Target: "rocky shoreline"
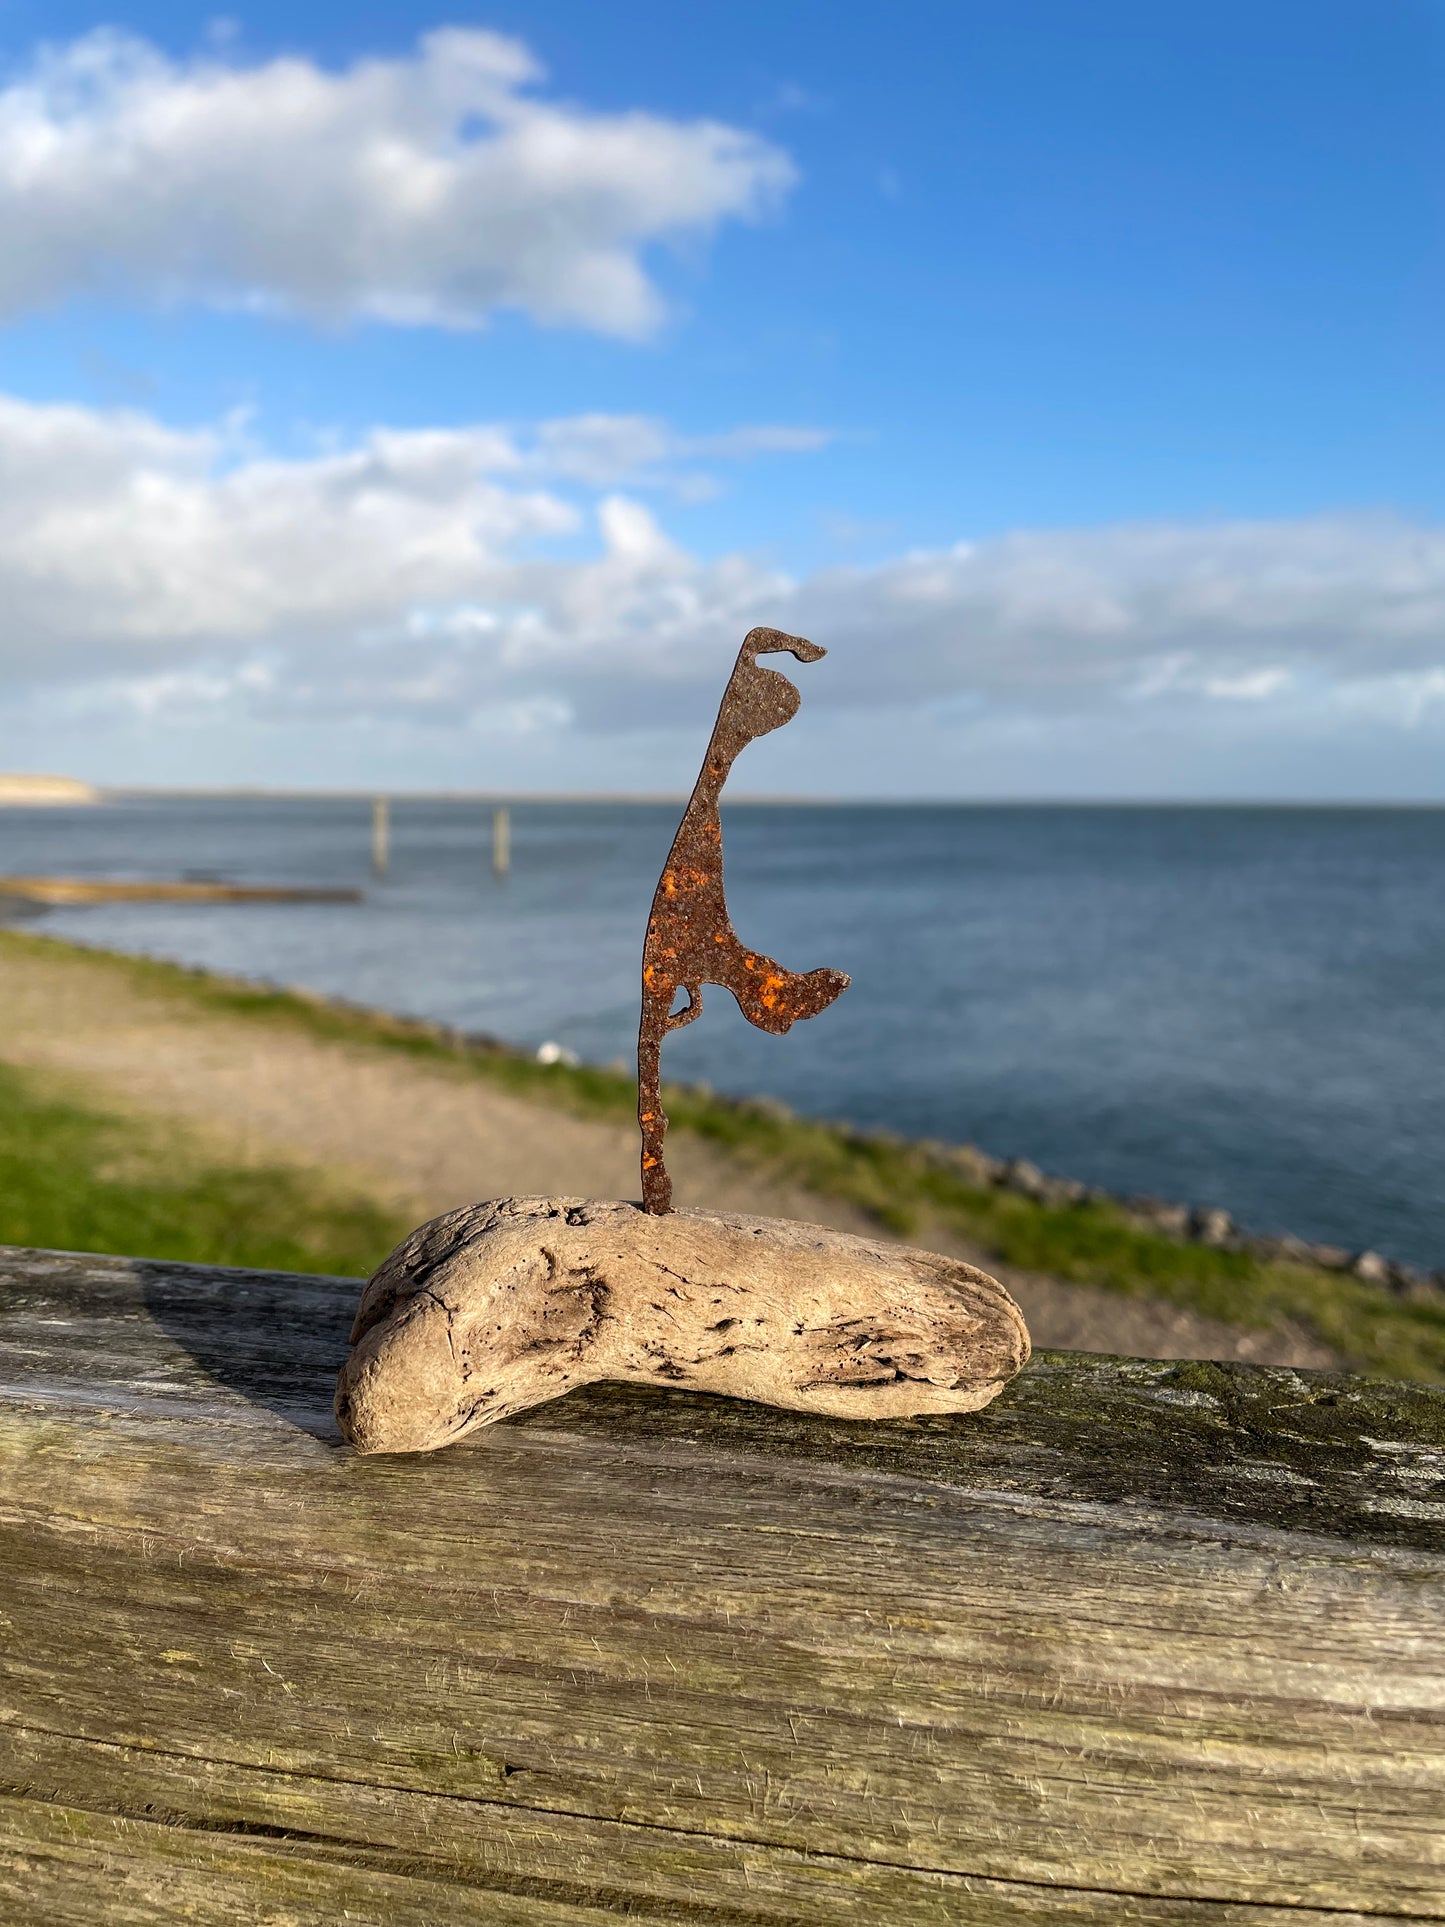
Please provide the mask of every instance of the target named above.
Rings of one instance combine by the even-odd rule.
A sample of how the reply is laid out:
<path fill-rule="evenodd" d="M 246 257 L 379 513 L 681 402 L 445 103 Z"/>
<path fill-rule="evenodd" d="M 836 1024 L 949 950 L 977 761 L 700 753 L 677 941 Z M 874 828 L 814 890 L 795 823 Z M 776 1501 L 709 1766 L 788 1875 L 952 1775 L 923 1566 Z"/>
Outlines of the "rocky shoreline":
<path fill-rule="evenodd" d="M 1143 1194 L 1119 1195 L 1075 1179 L 1049 1174 L 1025 1157 L 1000 1158 L 971 1143 L 953 1144 L 934 1139 L 911 1139 L 887 1129 L 866 1130 L 841 1120 L 805 1120 L 779 1099 L 762 1096 L 734 1098 L 701 1084 L 677 1086 L 700 1099 L 764 1123 L 811 1122 L 823 1124 L 857 1145 L 886 1147 L 981 1190 L 1005 1190 L 1054 1210 L 1095 1203 L 1109 1206 L 1142 1231 L 1175 1242 L 1239 1253 L 1262 1263 L 1287 1263 L 1348 1276 L 1385 1290 L 1402 1303 L 1445 1308 L 1445 1266 L 1430 1273 L 1369 1248 L 1357 1249 L 1310 1241 L 1287 1234 L 1265 1235 L 1244 1230 L 1224 1207 L 1175 1202 Z M 301 986 L 214 971 L 169 961 L 163 968 L 231 993 L 283 997 L 396 1038 L 422 1041 L 455 1052 L 586 1071 L 574 1054 L 550 1042 L 530 1051 L 484 1032 L 467 1031 L 438 1021 L 390 1012 Z M 592 1070 L 624 1078 L 631 1072 L 621 1060 Z"/>
<path fill-rule="evenodd" d="M 1066 1209 L 1090 1203 L 1109 1205 L 1141 1230 L 1180 1244 L 1194 1244 L 1243 1254 L 1262 1262 L 1284 1262 L 1349 1276 L 1385 1288 L 1404 1302 L 1445 1307 L 1445 1267 L 1429 1272 L 1388 1257 L 1370 1247 L 1353 1249 L 1282 1234 L 1255 1234 L 1238 1225 L 1229 1211 L 1216 1205 L 1191 1205 L 1144 1194 L 1121 1195 L 1074 1179 L 1048 1174 L 1026 1157 L 1000 1158 L 971 1143 L 953 1144 L 938 1139 L 913 1139 L 884 1128 L 868 1130 L 834 1120 L 830 1126 L 857 1144 L 886 1146 L 978 1188 L 1010 1191 L 1051 1209 Z M 683 1087 L 747 1115 L 781 1123 L 799 1119 L 791 1107 L 772 1097 L 729 1098 L 704 1085 Z M 491 1039 L 491 1048 L 511 1049 Z"/>
<path fill-rule="evenodd" d="M 1054 1210 L 1092 1203 L 1108 1204 L 1140 1229 L 1181 1244 L 1194 1244 L 1244 1254 L 1261 1262 L 1285 1262 L 1348 1276 L 1386 1289 L 1403 1302 L 1445 1307 L 1445 1266 L 1431 1273 L 1388 1257 L 1372 1248 L 1352 1249 L 1283 1234 L 1256 1234 L 1237 1225 L 1231 1213 L 1222 1207 L 1173 1202 L 1145 1194 L 1119 1195 L 1074 1179 L 1047 1174 L 1026 1157 L 999 1158 L 970 1143 L 956 1145 L 933 1139 L 912 1139 L 885 1129 L 866 1130 L 832 1119 L 831 1127 L 856 1143 L 882 1145 L 912 1155 L 981 1189 L 1005 1189 Z M 530 1053 L 486 1033 L 468 1032 L 428 1020 L 392 1017 L 390 1021 L 456 1049 L 531 1058 L 545 1065 L 580 1066 L 575 1054 L 549 1042 Z M 797 1120 L 800 1115 L 780 1100 L 769 1097 L 731 1098 L 706 1085 L 688 1085 L 693 1094 L 742 1114 L 781 1123 Z M 287 992 L 308 1002 L 356 1015 L 389 1015 L 290 985 Z M 606 1068 L 622 1076 L 628 1067 L 620 1061 Z"/>
<path fill-rule="evenodd" d="M 1025 1157 L 1001 1159 L 970 1143 L 955 1145 L 932 1139 L 915 1140 L 885 1129 L 867 1131 L 834 1120 L 833 1127 L 856 1142 L 878 1144 L 909 1153 L 982 1189 L 1004 1189 L 1056 1210 L 1093 1202 L 1111 1205 L 1140 1229 L 1170 1240 L 1242 1253 L 1261 1262 L 1287 1262 L 1352 1277 L 1384 1288 L 1406 1303 L 1445 1306 L 1445 1266 L 1430 1273 L 1392 1259 L 1371 1248 L 1356 1249 L 1308 1241 L 1288 1234 L 1268 1235 L 1247 1232 L 1224 1207 L 1173 1202 L 1144 1194 L 1121 1196 L 1078 1180 L 1047 1174 Z M 531 1058 L 545 1065 L 577 1066 L 576 1055 L 548 1042 L 531 1053 L 486 1033 L 470 1032 L 426 1019 L 401 1017 L 292 985 L 284 992 L 314 1006 L 381 1021 L 458 1050 Z M 761 1120 L 790 1121 L 799 1116 L 786 1103 L 770 1097 L 732 1098 L 703 1085 L 686 1086 L 698 1096 Z M 625 1076 L 628 1067 L 619 1062 L 606 1068 Z"/>
<path fill-rule="evenodd" d="M 1147 1195 L 1120 1196 L 1080 1181 L 1046 1174 L 1027 1158 L 1000 1159 L 971 1144 L 952 1146 L 936 1140 L 915 1141 L 914 1149 L 938 1167 L 952 1171 L 983 1188 L 1007 1189 L 1054 1209 L 1092 1201 L 1110 1204 L 1138 1227 L 1178 1243 L 1191 1243 L 1243 1253 L 1264 1262 L 1287 1262 L 1350 1275 L 1365 1282 L 1385 1287 L 1408 1303 L 1445 1304 L 1445 1267 L 1430 1273 L 1402 1263 L 1369 1248 L 1357 1249 L 1312 1242 L 1288 1234 L 1266 1235 L 1245 1231 L 1223 1207 L 1172 1202 Z M 873 1138 L 899 1146 L 911 1142 L 889 1133 L 873 1133 Z"/>

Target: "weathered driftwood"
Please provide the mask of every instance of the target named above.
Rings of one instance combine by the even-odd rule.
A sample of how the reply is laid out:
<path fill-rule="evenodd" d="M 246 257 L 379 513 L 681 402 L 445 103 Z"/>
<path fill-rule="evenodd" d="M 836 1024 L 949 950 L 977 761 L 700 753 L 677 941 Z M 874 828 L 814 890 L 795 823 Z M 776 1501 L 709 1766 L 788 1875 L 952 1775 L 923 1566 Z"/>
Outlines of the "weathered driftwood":
<path fill-rule="evenodd" d="M 668 1384 L 853 1420 L 975 1410 L 989 1403 L 1027 1361 L 1030 1345 L 1022 1314 L 1001 1285 L 973 1267 L 950 1258 L 791 1221 L 691 1211 L 654 1216 L 631 1204 L 570 1199 L 505 1199 L 454 1210 L 414 1231 L 386 1260 L 364 1289 L 352 1331 L 353 1351 L 339 1377 L 335 1408 L 342 1434 L 361 1452 L 427 1451 L 455 1442 L 470 1431 L 593 1382 Z"/>
<path fill-rule="evenodd" d="M 357 1283 L 20 1252 L 0 1260 L 0 1918 L 19 1923 L 386 1923 L 386 1927 L 600 1927 L 604 1920 L 717 1927 L 838 1923 L 1336 1927 L 1445 1917 L 1445 1394 L 1435 1390 L 1280 1370 L 1044 1355 L 984 1411 L 859 1425 L 677 1391 L 592 1386 L 430 1458 L 357 1458 L 330 1429 L 330 1401 Z"/>

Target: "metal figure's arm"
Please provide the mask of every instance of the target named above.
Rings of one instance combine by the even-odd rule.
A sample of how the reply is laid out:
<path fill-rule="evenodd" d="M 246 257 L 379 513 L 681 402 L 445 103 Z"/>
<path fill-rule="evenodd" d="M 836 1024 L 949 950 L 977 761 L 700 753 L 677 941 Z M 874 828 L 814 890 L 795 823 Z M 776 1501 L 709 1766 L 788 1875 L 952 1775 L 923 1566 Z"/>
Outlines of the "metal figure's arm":
<path fill-rule="evenodd" d="M 685 990 L 689 1000 L 687 1005 L 680 1011 L 669 1013 L 666 1025 L 667 1033 L 693 1022 L 702 1012 L 702 993 L 700 984 L 685 984 L 678 987 Z"/>

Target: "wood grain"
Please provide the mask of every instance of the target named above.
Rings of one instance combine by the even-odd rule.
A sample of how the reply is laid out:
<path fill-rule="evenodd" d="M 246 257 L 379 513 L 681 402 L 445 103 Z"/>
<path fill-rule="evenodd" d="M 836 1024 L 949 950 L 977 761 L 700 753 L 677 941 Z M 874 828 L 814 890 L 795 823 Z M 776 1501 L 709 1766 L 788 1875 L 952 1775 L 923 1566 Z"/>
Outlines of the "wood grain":
<path fill-rule="evenodd" d="M 1445 1394 L 1426 1388 L 1261 1368 L 1044 1355 L 984 1413 L 858 1425 L 638 1386 L 592 1387 L 426 1459 L 356 1458 L 335 1437 L 328 1408 L 358 1283 L 54 1254 L 0 1253 L 0 1919 L 28 1922 L 588 1922 L 1227 1923 L 1445 1920 Z"/>

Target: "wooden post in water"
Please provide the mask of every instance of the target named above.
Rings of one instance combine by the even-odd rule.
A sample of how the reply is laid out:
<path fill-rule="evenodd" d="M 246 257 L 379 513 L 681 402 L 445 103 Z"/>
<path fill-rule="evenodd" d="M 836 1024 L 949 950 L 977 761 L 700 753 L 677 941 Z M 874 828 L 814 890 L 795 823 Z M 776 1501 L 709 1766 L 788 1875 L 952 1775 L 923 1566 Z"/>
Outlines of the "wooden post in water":
<path fill-rule="evenodd" d="M 382 795 L 373 799 L 372 814 L 372 867 L 375 874 L 379 877 L 386 875 L 389 858 L 389 800 Z"/>
<path fill-rule="evenodd" d="M 492 817 L 492 865 L 494 873 L 499 879 L 508 875 L 510 865 L 510 828 L 509 811 L 505 806 L 494 809 Z"/>

